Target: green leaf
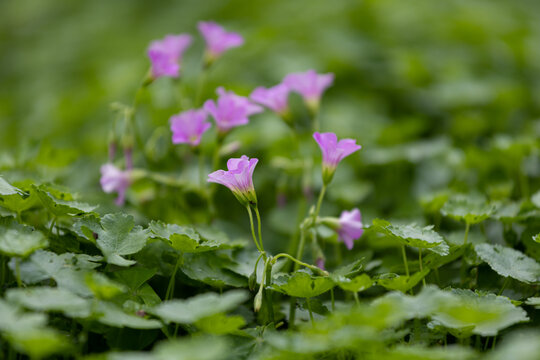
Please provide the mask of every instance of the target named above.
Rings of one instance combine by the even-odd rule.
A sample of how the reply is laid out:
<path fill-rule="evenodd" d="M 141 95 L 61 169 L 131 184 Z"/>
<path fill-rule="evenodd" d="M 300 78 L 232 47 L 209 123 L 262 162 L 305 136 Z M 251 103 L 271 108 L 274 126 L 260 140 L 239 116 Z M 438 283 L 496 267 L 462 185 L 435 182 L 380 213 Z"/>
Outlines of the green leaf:
<path fill-rule="evenodd" d="M 496 244 L 494 245 L 485 243 L 476 245 L 475 250 L 478 256 L 484 261 L 496 272 L 500 275 L 506 277 L 511 277 L 517 280 L 527 283 L 538 283 L 540 280 L 540 265 L 535 260 L 516 250 Z"/>
<path fill-rule="evenodd" d="M 540 208 L 540 191 L 537 191 L 536 193 L 531 196 L 531 202 L 538 208 Z"/>
<path fill-rule="evenodd" d="M 88 272 L 85 276 L 85 282 L 88 287 L 96 298 L 101 299 L 111 299 L 127 291 L 127 287 L 114 281 L 110 279 L 102 273 L 92 272 Z"/>
<path fill-rule="evenodd" d="M 157 221 L 153 221 L 149 224 L 149 228 L 152 237 L 160 238 L 166 240 L 175 249 L 183 253 L 192 253 L 216 250 L 222 248 L 226 247 L 224 243 L 213 240 L 202 239 L 198 232 L 196 232 L 193 228 L 181 226 L 174 224 L 167 224 Z"/>
<path fill-rule="evenodd" d="M 15 187 L 10 184 L 4 179 L 0 176 L 0 195 L 14 195 L 16 194 L 22 196 L 26 196 L 27 194 L 23 191 L 22 190 Z"/>
<path fill-rule="evenodd" d="M 510 359 L 529 360 L 537 360 L 540 353 L 540 331 L 537 329 L 529 329 L 510 333 L 512 334 L 505 335 L 505 336 L 501 344 L 497 344 L 496 351 L 489 352 L 484 359 L 489 360 L 506 360 Z"/>
<path fill-rule="evenodd" d="M 538 243 L 540 243 L 540 233 L 538 234 L 537 234 L 532 238 L 533 240 L 534 241 Z"/>
<path fill-rule="evenodd" d="M 0 299 L 0 329 L 11 345 L 18 351 L 26 354 L 30 357 L 36 359 L 40 359 L 56 353 L 61 353 L 69 348 L 69 344 L 66 337 L 62 335 L 54 329 L 46 327 L 47 318 L 45 314 L 39 313 L 24 313 L 19 308 Z"/>
<path fill-rule="evenodd" d="M 101 256 L 91 256 L 83 254 L 79 254 L 67 253 L 59 255 L 48 251 L 38 250 L 30 256 L 31 257 L 20 265 L 20 272 L 22 281 L 28 284 L 33 284 L 50 278 L 54 279 L 59 287 L 63 288 L 85 297 L 93 295 L 85 284 L 85 274 L 90 270 L 101 265 L 95 262 L 102 260 Z M 15 268 L 14 262 L 10 262 L 10 267 L 13 271 Z"/>
<path fill-rule="evenodd" d="M 10 302 L 15 303 L 26 308 L 37 311 L 43 311 L 60 312 L 70 317 L 81 318 L 87 318 L 90 314 L 90 301 L 62 288 L 44 287 L 35 287 L 24 289 L 10 289 L 6 294 L 6 299 Z"/>
<path fill-rule="evenodd" d="M 126 259 L 121 256 L 134 254 L 141 250 L 145 245 L 148 237 L 148 231 L 139 226 L 135 226 L 134 219 L 132 216 L 119 213 L 114 214 L 108 214 L 102 217 L 100 225 L 96 224 L 92 225 L 88 224 L 82 226 L 92 227 L 89 229 L 97 234 L 97 245 L 103 253 L 108 263 L 120 266 L 129 266 L 135 264 L 135 261 Z"/>
<path fill-rule="evenodd" d="M 186 300 L 181 300 L 177 299 L 164 302 L 149 311 L 166 321 L 189 324 L 201 319 L 217 314 L 226 312 L 234 309 L 248 299 L 248 292 L 241 290 L 233 290 L 221 295 L 214 293 L 207 293 L 195 296 Z"/>
<path fill-rule="evenodd" d="M 190 278 L 221 289 L 227 286 L 238 287 L 247 287 L 247 279 L 229 270 L 228 269 L 233 262 L 227 258 L 221 257 L 211 252 L 203 252 L 205 253 L 193 254 L 184 254 L 183 264 L 179 267 L 183 273 Z"/>
<path fill-rule="evenodd" d="M 494 206 L 488 204 L 481 198 L 472 196 L 458 195 L 449 199 L 441 209 L 441 213 L 445 216 L 447 216 L 459 221 L 462 221 L 469 224 L 474 224 L 479 223 L 489 218 L 495 209 Z"/>
<path fill-rule="evenodd" d="M 224 335 L 234 333 L 236 332 L 246 324 L 245 319 L 241 316 L 237 315 L 231 316 L 227 316 L 223 314 L 216 314 L 211 316 L 200 319 L 195 322 L 195 325 L 203 332 L 214 335 Z"/>
<path fill-rule="evenodd" d="M 434 226 L 420 227 L 415 224 L 405 225 L 393 225 L 387 221 L 379 219 L 373 220 L 373 224 L 376 230 L 398 241 L 402 244 L 418 248 L 425 248 L 442 256 L 449 254 L 449 247 L 441 236 L 432 230 Z"/>
<path fill-rule="evenodd" d="M 73 198 L 70 194 L 52 188 L 52 187 L 46 185 L 34 186 L 33 187 L 43 204 L 50 212 L 56 216 L 75 215 L 81 215 L 92 212 L 97 207 L 88 204 L 72 200 Z"/>
<path fill-rule="evenodd" d="M 356 292 L 360 292 L 365 290 L 371 287 L 374 281 L 366 274 L 361 274 L 351 279 L 345 278 L 340 279 L 337 283 L 339 287 L 347 291 Z"/>
<path fill-rule="evenodd" d="M 275 290 L 290 296 L 306 298 L 314 297 L 326 292 L 334 287 L 334 283 L 330 277 L 314 276 L 301 270 L 291 273 L 293 274 L 283 274 L 273 280 L 272 287 Z"/>
<path fill-rule="evenodd" d="M 423 269 L 425 270 L 416 273 L 408 277 L 407 276 L 394 274 L 393 273 L 383 274 L 376 278 L 376 283 L 388 289 L 393 290 L 398 290 L 404 292 L 408 291 L 419 283 L 430 271 L 430 269 Z"/>
<path fill-rule="evenodd" d="M 158 360 L 168 360 L 172 359 L 177 360 L 220 360 L 230 358 L 231 351 L 230 351 L 228 343 L 224 337 L 220 337 L 198 336 L 200 337 L 195 337 L 171 340 L 159 343 L 155 348 L 153 352 Z"/>
<path fill-rule="evenodd" d="M 98 315 L 97 320 L 101 323 L 113 327 L 123 328 L 124 327 L 136 329 L 156 329 L 163 326 L 160 321 L 153 319 L 147 319 L 143 317 L 127 313 L 113 303 L 98 301 L 95 307 L 95 313 Z"/>
<path fill-rule="evenodd" d="M 539 307 L 540 309 L 540 297 L 531 297 L 527 299 L 525 303 L 528 305 L 533 306 L 538 309 Z"/>
<path fill-rule="evenodd" d="M 29 227 L 27 227 L 13 223 L 9 227 L 5 226 L 0 226 L 0 253 L 9 256 L 26 257 L 36 250 L 44 248 L 48 246 L 48 242 L 45 236 L 40 232 Z"/>
<path fill-rule="evenodd" d="M 40 200 L 35 191 L 32 187 L 32 183 L 28 181 L 24 182 L 18 183 L 18 189 L 21 188 L 23 192 L 22 194 L 17 193 L 11 194 L 0 195 L 0 206 L 5 208 L 16 213 L 22 213 L 22 212 L 42 205 Z"/>
<path fill-rule="evenodd" d="M 501 330 L 520 322 L 528 321 L 527 313 L 522 309 L 513 305 L 508 298 L 492 294 L 482 295 L 473 292 L 469 290 L 456 289 L 451 292 L 452 296 L 441 302 L 440 306 L 432 317 L 434 321 L 448 328 L 455 329 L 461 332 L 462 336 L 469 336 L 470 333 L 485 336 L 495 336 Z"/>
<path fill-rule="evenodd" d="M 459 360 L 474 359 L 478 357 L 472 349 L 455 345 L 453 345 L 442 347 L 433 347 L 429 348 L 418 345 L 402 345 L 400 344 L 384 353 L 379 354 L 379 358 L 385 360 L 448 360 L 461 359 Z"/>

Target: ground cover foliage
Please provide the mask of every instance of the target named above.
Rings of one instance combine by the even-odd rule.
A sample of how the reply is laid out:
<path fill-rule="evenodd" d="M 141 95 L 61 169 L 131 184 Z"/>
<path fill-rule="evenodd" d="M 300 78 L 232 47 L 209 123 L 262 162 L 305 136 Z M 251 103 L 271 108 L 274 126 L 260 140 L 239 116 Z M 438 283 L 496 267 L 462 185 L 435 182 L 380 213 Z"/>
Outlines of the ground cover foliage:
<path fill-rule="evenodd" d="M 6 20 L 5 43 L 14 51 L 0 61 L 0 80 L 11 88 L 1 92 L 0 215 L 0 359 L 35 359 L 537 359 L 540 352 L 539 310 L 540 306 L 540 96 L 538 78 L 540 33 L 535 2 L 448 2 L 414 1 L 414 5 L 388 0 L 357 3 L 314 1 L 251 3 L 168 3 L 156 8 L 142 3 L 124 4 L 101 1 L 76 5 L 66 2 L 5 2 L 0 9 Z M 288 75 L 314 68 L 319 73 L 334 73 L 333 83 L 316 103 L 290 90 L 287 111 L 260 110 L 249 116 L 249 123 L 222 131 L 216 129 L 214 118 L 198 144 L 173 144 L 170 117 L 221 97 L 218 86 L 248 98 L 257 86 L 272 87 Z M 172 33 L 190 33 L 193 41 L 183 57 L 178 78 L 147 71 L 151 63 L 144 53 L 151 41 Z M 207 181 L 208 174 L 227 167 L 227 159 L 257 158 L 252 187 L 235 192 Z M 211 18 L 245 39 L 222 54 L 211 53 L 197 29 L 197 22 Z M 354 140 L 363 147 L 331 167 L 312 135 L 319 131 Z M 114 186 L 103 180 L 105 163 L 113 167 Z M 58 53 L 49 35 L 57 34 L 63 52 Z M 305 12 L 304 18 L 287 19 L 279 14 Z M 49 65 L 62 65 L 62 71 L 44 71 Z M 343 227 L 362 222 L 363 231 Z M 105 25 L 118 24 L 114 34 Z M 42 25 L 50 32 L 35 32 Z"/>

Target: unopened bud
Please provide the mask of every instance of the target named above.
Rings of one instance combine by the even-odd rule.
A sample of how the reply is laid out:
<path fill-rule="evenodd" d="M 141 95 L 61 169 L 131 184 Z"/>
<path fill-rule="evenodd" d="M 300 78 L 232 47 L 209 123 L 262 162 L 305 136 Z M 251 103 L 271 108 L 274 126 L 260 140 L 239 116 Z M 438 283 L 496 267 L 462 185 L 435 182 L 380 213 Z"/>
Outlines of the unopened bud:
<path fill-rule="evenodd" d="M 262 286 L 254 298 L 254 311 L 257 312 L 261 309 L 262 305 Z"/>

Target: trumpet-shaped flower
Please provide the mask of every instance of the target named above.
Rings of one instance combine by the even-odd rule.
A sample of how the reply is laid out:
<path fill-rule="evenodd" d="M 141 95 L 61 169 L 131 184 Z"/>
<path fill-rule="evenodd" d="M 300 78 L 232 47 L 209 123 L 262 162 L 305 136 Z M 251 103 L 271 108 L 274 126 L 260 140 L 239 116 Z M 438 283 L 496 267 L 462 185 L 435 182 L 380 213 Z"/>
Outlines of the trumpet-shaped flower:
<path fill-rule="evenodd" d="M 203 109 L 194 110 L 192 109 L 180 113 L 171 117 L 170 119 L 172 135 L 172 143 L 177 144 L 182 143 L 189 144 L 194 147 L 199 145 L 203 134 L 205 132 L 211 127 L 211 123 L 206 121 L 207 117 L 207 112 Z"/>
<path fill-rule="evenodd" d="M 211 21 L 198 23 L 198 28 L 205 40 L 207 46 L 206 51 L 207 61 L 210 63 L 216 60 L 223 53 L 228 49 L 241 46 L 244 42 L 243 38 L 240 34 L 233 32 L 227 32 L 223 27 L 216 23 Z"/>
<path fill-rule="evenodd" d="M 101 172 L 101 176 L 100 183 L 102 188 L 105 193 L 117 192 L 118 196 L 115 203 L 119 206 L 123 205 L 125 201 L 125 193 L 131 182 L 130 171 L 123 171 L 119 169 L 111 163 L 107 163 L 102 166 L 100 170 Z"/>
<path fill-rule="evenodd" d="M 336 134 L 330 132 L 324 133 L 315 132 L 313 136 L 322 151 L 323 173 L 323 180 L 324 184 L 330 184 L 338 164 L 344 158 L 362 148 L 361 146 L 356 144 L 356 140 L 352 139 L 343 139 L 338 142 Z"/>
<path fill-rule="evenodd" d="M 354 241 L 361 237 L 363 233 L 363 227 L 361 219 L 361 212 L 356 208 L 351 211 L 343 211 L 339 219 L 339 227 L 337 230 L 339 237 L 339 239 L 345 243 L 346 246 L 350 251 L 353 247 Z"/>
<path fill-rule="evenodd" d="M 250 98 L 257 103 L 262 105 L 268 108 L 276 113 L 281 116 L 287 115 L 288 111 L 288 97 L 290 92 L 290 88 L 282 83 L 275 86 L 268 88 L 258 87 L 251 93 Z"/>
<path fill-rule="evenodd" d="M 253 205 L 257 203 L 257 199 L 252 179 L 253 174 L 255 167 L 259 160 L 255 158 L 251 159 L 244 155 L 240 158 L 232 158 L 228 160 L 227 165 L 228 171 L 222 170 L 218 170 L 208 175 L 208 182 L 212 182 L 224 185 L 229 188 L 240 202 L 244 205 Z"/>
<path fill-rule="evenodd" d="M 208 100 L 204 103 L 204 108 L 214 119 L 218 129 L 221 133 L 225 133 L 235 127 L 249 123 L 249 116 L 263 111 L 263 108 L 250 102 L 247 97 L 240 96 L 231 91 L 226 91 L 223 87 L 219 87 L 216 92 L 219 96 L 218 101 Z"/>
<path fill-rule="evenodd" d="M 322 95 L 327 88 L 333 84 L 334 78 L 334 74 L 330 73 L 326 74 L 318 74 L 312 69 L 305 72 L 291 73 L 284 78 L 283 83 L 292 90 L 300 94 L 311 111 L 315 113 L 318 111 L 319 106 Z"/>
<path fill-rule="evenodd" d="M 182 34 L 178 35 L 167 35 L 163 40 L 156 40 L 151 43 L 148 49 L 148 53 L 151 63 L 151 73 L 153 80 L 162 76 L 175 78 L 179 76 L 181 58 L 184 52 L 189 46 L 192 40 L 191 36 L 186 34 Z"/>

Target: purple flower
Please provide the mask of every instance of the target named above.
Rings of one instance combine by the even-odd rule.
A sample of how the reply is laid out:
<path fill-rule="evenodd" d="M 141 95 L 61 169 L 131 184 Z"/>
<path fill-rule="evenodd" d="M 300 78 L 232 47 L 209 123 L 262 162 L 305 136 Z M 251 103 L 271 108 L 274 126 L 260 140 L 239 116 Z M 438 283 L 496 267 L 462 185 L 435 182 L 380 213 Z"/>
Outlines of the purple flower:
<path fill-rule="evenodd" d="M 217 59 L 222 53 L 229 49 L 243 45 L 244 41 L 243 37 L 239 34 L 234 32 L 227 32 L 223 27 L 212 21 L 206 22 L 198 22 L 198 28 L 205 40 L 207 47 L 206 51 L 207 55 L 207 61 L 210 63 Z"/>
<path fill-rule="evenodd" d="M 181 58 L 184 52 L 189 46 L 192 40 L 190 35 L 184 34 L 178 35 L 168 35 L 162 40 L 156 40 L 151 43 L 148 50 L 148 55 L 151 61 L 151 74 L 154 79 L 162 76 L 166 76 L 175 78 L 179 76 L 180 64 Z"/>
<path fill-rule="evenodd" d="M 326 270 L 325 267 L 325 258 L 321 256 L 320 256 L 316 258 L 315 262 L 316 266 L 322 270 Z"/>
<path fill-rule="evenodd" d="M 102 188 L 105 193 L 118 192 L 118 197 L 116 200 L 116 204 L 119 206 L 123 205 L 125 201 L 125 193 L 131 182 L 130 175 L 130 171 L 123 171 L 119 169 L 112 164 L 108 163 L 101 167 L 101 176 L 100 183 Z"/>
<path fill-rule="evenodd" d="M 195 110 L 191 110 L 185 111 L 171 117 L 170 119 L 172 135 L 172 141 L 174 144 L 185 143 L 194 146 L 198 146 L 201 140 L 202 135 L 211 127 L 211 123 L 206 121 L 207 115 L 206 111 L 202 109 Z"/>
<path fill-rule="evenodd" d="M 356 144 L 356 140 L 350 139 L 343 139 L 338 142 L 336 134 L 330 132 L 324 133 L 315 132 L 313 136 L 321 149 L 323 160 L 323 180 L 324 184 L 330 184 L 337 166 L 342 159 L 362 148 L 361 146 Z"/>
<path fill-rule="evenodd" d="M 363 233 L 363 226 L 361 220 L 361 212 L 356 208 L 351 211 L 343 211 L 339 219 L 339 227 L 337 231 L 339 236 L 339 239 L 345 243 L 346 246 L 350 251 L 353 247 L 354 241 L 361 237 Z"/>
<path fill-rule="evenodd" d="M 273 87 L 267 88 L 262 87 L 258 87 L 251 93 L 250 98 L 254 101 L 264 106 L 277 113 L 278 115 L 283 116 L 288 113 L 288 98 L 290 90 L 288 86 L 282 83 Z"/>
<path fill-rule="evenodd" d="M 228 132 L 231 128 L 249 123 L 249 116 L 263 111 L 263 108 L 250 102 L 248 98 L 237 95 L 233 91 L 226 92 L 223 87 L 220 87 L 216 90 L 219 97 L 217 101 L 207 100 L 204 104 L 204 109 L 214 118 L 219 131 L 222 133 Z"/>
<path fill-rule="evenodd" d="M 320 99 L 324 91 L 333 84 L 334 76 L 332 73 L 324 74 L 318 74 L 313 70 L 307 70 L 309 71 L 289 74 L 284 78 L 283 83 L 289 87 L 292 90 L 300 94 L 312 112 L 317 112 L 319 107 Z"/>
<path fill-rule="evenodd" d="M 244 155 L 239 158 L 232 158 L 228 160 L 227 165 L 228 171 L 218 170 L 208 175 L 208 181 L 224 185 L 229 188 L 240 202 L 245 205 L 256 204 L 257 200 L 255 190 L 253 184 L 252 177 L 254 169 L 259 160 L 255 158 L 250 159 Z"/>

